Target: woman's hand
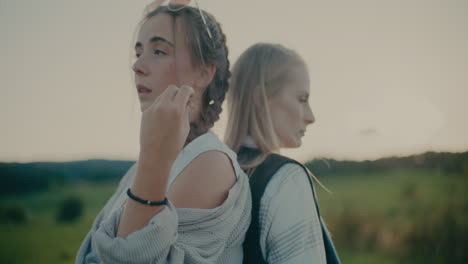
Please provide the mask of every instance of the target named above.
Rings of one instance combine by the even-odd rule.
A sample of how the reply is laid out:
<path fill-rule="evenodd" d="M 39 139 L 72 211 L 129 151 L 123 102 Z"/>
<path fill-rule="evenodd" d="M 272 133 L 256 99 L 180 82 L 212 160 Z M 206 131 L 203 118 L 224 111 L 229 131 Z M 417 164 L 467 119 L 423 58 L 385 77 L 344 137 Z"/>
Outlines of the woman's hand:
<path fill-rule="evenodd" d="M 190 106 L 190 100 L 194 93 L 193 87 L 183 86 L 179 88 L 171 84 L 159 97 L 157 97 L 152 105 L 145 110 L 142 114 L 140 134 L 140 154 L 150 159 L 155 158 L 161 161 L 161 159 L 169 162 L 173 162 L 183 147 L 187 138 L 190 128 L 189 120 Z"/>
<path fill-rule="evenodd" d="M 190 127 L 189 123 L 190 99 L 194 93 L 193 88 L 186 86 L 178 87 L 171 85 L 142 113 L 140 136 L 140 154 L 136 174 L 131 187 L 132 192 L 137 196 L 143 199 L 153 201 L 159 201 L 165 199 L 168 177 L 173 163 L 180 151 L 183 147 L 189 132 Z M 135 231 L 144 227 L 153 216 L 162 210 L 165 206 L 151 206 L 143 205 L 130 199 L 128 199 L 119 224 L 117 236 L 125 237 Z"/>

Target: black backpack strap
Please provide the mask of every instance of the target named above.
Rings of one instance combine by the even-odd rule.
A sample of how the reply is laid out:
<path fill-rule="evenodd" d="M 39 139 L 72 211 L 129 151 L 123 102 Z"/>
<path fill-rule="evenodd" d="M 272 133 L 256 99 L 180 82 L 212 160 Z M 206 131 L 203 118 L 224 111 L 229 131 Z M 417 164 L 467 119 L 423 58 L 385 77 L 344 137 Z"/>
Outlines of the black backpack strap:
<path fill-rule="evenodd" d="M 251 223 L 246 235 L 246 238 L 243 245 L 244 249 L 244 255 L 243 264 L 266 264 L 266 262 L 263 258 L 260 246 L 260 230 L 259 215 L 261 199 L 272 176 L 284 165 L 288 163 L 293 163 L 302 167 L 307 175 L 313 194 L 315 200 L 314 202 L 321 226 L 326 254 L 327 263 L 338 264 L 340 263 L 337 253 L 326 227 L 321 217 L 314 185 L 307 169 L 303 164 L 289 158 L 276 154 L 270 154 L 266 159 L 251 172 L 249 181 L 252 195 L 252 218 Z"/>
<path fill-rule="evenodd" d="M 259 264 L 266 263 L 262 255 L 260 245 L 260 234 L 259 215 L 261 199 L 269 182 L 278 169 L 285 164 L 294 161 L 278 154 L 270 154 L 263 162 L 254 169 L 250 175 L 250 180 L 249 178 L 252 196 L 252 220 L 246 235 L 246 239 L 243 246 L 244 248 L 244 259 L 243 263 L 252 263 Z"/>

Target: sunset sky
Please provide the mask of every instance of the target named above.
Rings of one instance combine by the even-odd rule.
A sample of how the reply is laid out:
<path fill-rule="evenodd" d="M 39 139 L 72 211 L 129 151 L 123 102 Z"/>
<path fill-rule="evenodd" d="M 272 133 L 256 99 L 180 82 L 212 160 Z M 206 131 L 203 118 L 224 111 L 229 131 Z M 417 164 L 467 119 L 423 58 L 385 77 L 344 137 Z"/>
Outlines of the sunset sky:
<path fill-rule="evenodd" d="M 231 63 L 248 47 L 257 42 L 269 42 L 280 43 L 298 51 L 308 64 L 311 81 L 310 102 L 317 120 L 307 131 L 302 148 L 282 152 L 303 161 L 318 157 L 361 160 L 393 155 L 406 155 L 429 151 L 468 151 L 468 0 L 386 0 L 276 1 L 256 0 L 246 1 L 198 0 L 199 6 L 213 14 L 221 23 L 228 38 Z M 139 0 L 84 0 L 74 1 L 52 0 L 0 0 L 0 125 L 0 161 L 63 161 L 94 158 L 119 159 L 137 159 L 140 112 L 131 72 L 133 37 L 147 1 Z M 224 113 L 214 130 L 222 139 L 226 120 Z"/>

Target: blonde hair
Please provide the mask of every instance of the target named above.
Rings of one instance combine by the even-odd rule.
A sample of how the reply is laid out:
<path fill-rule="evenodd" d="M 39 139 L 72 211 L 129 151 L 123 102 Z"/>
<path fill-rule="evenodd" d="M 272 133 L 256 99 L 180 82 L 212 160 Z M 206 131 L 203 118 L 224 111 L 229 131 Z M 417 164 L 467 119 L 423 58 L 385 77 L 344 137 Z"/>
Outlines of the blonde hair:
<path fill-rule="evenodd" d="M 308 68 L 305 63 L 298 53 L 279 44 L 259 43 L 248 48 L 239 58 L 233 66 L 230 88 L 227 94 L 228 112 L 228 122 L 225 134 L 225 142 L 233 151 L 238 152 L 243 142 L 247 136 L 251 136 L 261 154 L 255 159 L 245 164 L 241 164 L 242 169 L 250 169 L 256 167 L 265 160 L 269 153 L 275 153 L 279 152 L 280 144 L 272 123 L 268 101 L 280 92 L 282 87 L 288 82 L 291 74 L 290 70 L 296 66 Z M 329 189 L 325 187 L 309 169 L 305 167 L 312 178 L 323 188 L 328 192 L 332 193 Z"/>
<path fill-rule="evenodd" d="M 249 164 L 243 164 L 244 169 L 254 167 L 263 161 L 268 154 L 274 152 L 279 152 L 280 143 L 273 126 L 268 101 L 280 92 L 285 83 L 289 81 L 290 73 L 290 69 L 296 66 L 306 67 L 305 63 L 299 55 L 294 51 L 279 44 L 259 43 L 248 48 L 239 58 L 233 66 L 230 87 L 231 87 L 227 95 L 228 111 L 228 122 L 225 134 L 225 141 L 228 146 L 236 152 L 238 152 L 243 142 L 247 136 L 251 136 L 261 154 L 258 158 Z"/>

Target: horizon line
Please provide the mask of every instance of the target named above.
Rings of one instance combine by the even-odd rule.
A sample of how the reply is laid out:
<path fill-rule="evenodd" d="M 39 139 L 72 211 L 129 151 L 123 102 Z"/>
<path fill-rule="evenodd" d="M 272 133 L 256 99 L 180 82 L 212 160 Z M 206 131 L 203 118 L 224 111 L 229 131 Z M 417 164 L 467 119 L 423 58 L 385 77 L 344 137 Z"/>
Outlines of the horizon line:
<path fill-rule="evenodd" d="M 357 162 L 370 161 L 374 161 L 382 159 L 391 158 L 403 158 L 407 157 L 423 155 L 429 153 L 441 153 L 460 154 L 467 153 L 468 149 L 462 151 L 437 151 L 431 150 L 404 155 L 404 154 L 397 155 L 399 154 L 394 154 L 386 155 L 375 158 L 354 159 L 344 158 L 336 158 L 324 156 L 317 156 L 313 158 L 308 159 L 302 163 L 309 162 L 315 160 L 319 160 L 326 159 L 340 161 L 353 161 Z M 82 158 L 66 160 L 46 160 L 24 161 L 10 161 L 0 160 L 0 164 L 11 163 L 23 164 L 34 163 L 68 163 L 75 162 L 98 161 L 112 161 L 133 162 L 137 161 L 132 159 L 118 158 L 109 158 L 95 157 L 93 158 Z"/>

